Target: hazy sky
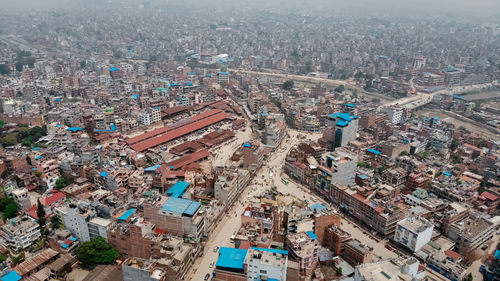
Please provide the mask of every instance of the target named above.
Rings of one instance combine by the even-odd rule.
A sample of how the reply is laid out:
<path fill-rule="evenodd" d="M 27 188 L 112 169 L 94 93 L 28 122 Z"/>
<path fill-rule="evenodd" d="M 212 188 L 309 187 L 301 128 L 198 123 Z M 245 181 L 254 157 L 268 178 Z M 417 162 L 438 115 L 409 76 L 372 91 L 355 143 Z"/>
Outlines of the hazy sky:
<path fill-rule="evenodd" d="M 392 16 L 396 15 L 419 16 L 440 16 L 445 17 L 452 16 L 460 18 L 490 19 L 494 16 L 500 16 L 500 0 L 208 0 L 149 0 L 153 7 L 166 4 L 209 7 L 213 9 L 217 7 L 234 8 L 250 6 L 272 12 L 293 9 L 306 12 L 318 10 L 325 11 L 337 11 L 348 16 L 354 15 L 359 16 Z M 107 0 L 0 0 L 1 11 L 17 11 L 25 9 L 47 9 L 69 8 L 79 6 L 83 3 L 99 3 L 98 6 L 109 5 Z M 118 6 L 127 4 L 135 6 L 146 0 L 113 0 L 112 6 Z"/>

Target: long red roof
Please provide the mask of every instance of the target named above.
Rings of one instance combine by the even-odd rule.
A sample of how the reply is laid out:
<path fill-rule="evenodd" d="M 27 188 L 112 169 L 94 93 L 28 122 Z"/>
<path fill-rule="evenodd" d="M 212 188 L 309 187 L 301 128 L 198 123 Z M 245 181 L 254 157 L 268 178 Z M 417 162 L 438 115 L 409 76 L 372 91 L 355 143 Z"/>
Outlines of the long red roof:
<path fill-rule="evenodd" d="M 205 149 L 200 151 L 192 153 L 175 160 L 165 164 L 166 168 L 169 169 L 176 170 L 181 168 L 185 166 L 196 162 L 204 158 L 206 158 L 210 156 L 210 154 L 209 150 Z"/>
<path fill-rule="evenodd" d="M 164 134 L 159 135 L 143 141 L 131 145 L 131 148 L 138 152 L 141 152 L 150 148 L 157 146 L 198 130 L 216 123 L 228 118 L 229 118 L 229 115 L 225 113 L 219 113 L 217 114 L 203 119 L 183 126 L 169 131 Z"/>
<path fill-rule="evenodd" d="M 189 118 L 185 123 L 180 122 L 150 131 L 134 137 L 125 140 L 126 144 L 132 145 L 137 143 L 154 137 L 163 134 L 176 128 L 182 126 L 198 121 L 222 112 L 222 110 L 218 109 L 209 110 Z"/>

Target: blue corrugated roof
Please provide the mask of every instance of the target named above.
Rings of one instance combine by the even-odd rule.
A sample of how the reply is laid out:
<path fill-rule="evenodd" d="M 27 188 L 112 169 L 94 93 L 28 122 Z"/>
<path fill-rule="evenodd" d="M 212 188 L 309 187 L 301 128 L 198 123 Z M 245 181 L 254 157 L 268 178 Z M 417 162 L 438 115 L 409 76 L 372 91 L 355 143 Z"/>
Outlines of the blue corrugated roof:
<path fill-rule="evenodd" d="M 243 264 L 248 250 L 244 249 L 238 249 L 225 247 L 221 247 L 219 250 L 219 256 L 216 265 L 216 267 L 220 267 L 238 269 L 244 269 L 244 265 Z"/>
<path fill-rule="evenodd" d="M 349 103 L 345 105 L 348 107 L 357 107 L 355 105 L 351 104 L 350 105 Z"/>
<path fill-rule="evenodd" d="M 136 209 L 130 209 L 128 210 L 119 217 L 118 220 L 126 221 L 126 220 L 136 212 Z"/>
<path fill-rule="evenodd" d="M 496 259 L 500 259 L 500 250 L 496 250 L 494 256 Z"/>
<path fill-rule="evenodd" d="M 111 67 L 110 69 L 109 67 L 109 71 L 116 71 L 119 69 L 115 67 Z"/>
<path fill-rule="evenodd" d="M 14 271 L 12 271 L 5 275 L 0 278 L 1 281 L 17 281 L 22 279 L 22 278 L 17 272 L 13 270 Z"/>
<path fill-rule="evenodd" d="M 247 143 L 243 143 L 245 144 L 242 146 L 247 147 L 251 147 L 251 144 Z"/>
<path fill-rule="evenodd" d="M 306 234 L 313 240 L 317 240 L 318 238 L 316 234 L 312 231 L 307 231 Z"/>
<path fill-rule="evenodd" d="M 373 153 L 377 155 L 382 153 L 381 152 L 377 150 L 373 149 L 367 149 L 367 151 Z"/>
<path fill-rule="evenodd" d="M 326 209 L 327 207 L 319 203 L 316 203 L 310 206 L 309 207 L 311 211 L 320 211 Z"/>
<path fill-rule="evenodd" d="M 329 118 L 334 119 L 340 119 L 349 122 L 352 120 L 352 116 L 351 118 L 350 114 L 341 112 L 337 112 L 329 115 Z"/>
<path fill-rule="evenodd" d="M 184 193 L 188 187 L 189 186 L 189 182 L 181 181 L 177 181 L 167 192 L 167 196 L 181 198 Z"/>
<path fill-rule="evenodd" d="M 193 215 L 200 208 L 201 204 L 200 202 L 179 198 L 174 197 L 170 197 L 168 201 L 162 206 L 162 210 L 168 212 L 176 213 L 180 214 Z"/>
<path fill-rule="evenodd" d="M 337 120 L 336 126 L 344 127 L 348 125 L 349 123 L 347 121 L 343 120 L 339 120 L 338 122 Z"/>
<path fill-rule="evenodd" d="M 161 165 L 158 164 L 156 165 L 145 168 L 144 169 L 145 172 L 153 172 L 157 170 Z"/>
<path fill-rule="evenodd" d="M 284 250 L 277 249 L 261 248 L 251 247 L 251 249 L 262 251 L 265 251 L 273 253 L 282 254 L 287 255 L 288 253 L 288 251 Z"/>
<path fill-rule="evenodd" d="M 359 178 L 364 179 L 368 179 L 369 177 L 367 175 L 361 174 L 363 175 L 359 175 Z"/>
<path fill-rule="evenodd" d="M 68 245 L 63 243 L 62 245 L 61 243 L 61 248 L 65 249 L 68 248 Z"/>
<path fill-rule="evenodd" d="M 100 173 L 100 176 L 105 177 L 107 177 L 107 171 L 104 171 Z"/>
<path fill-rule="evenodd" d="M 69 127 L 71 128 L 67 128 L 67 130 L 74 132 L 81 131 L 84 129 L 80 127 Z"/>
<path fill-rule="evenodd" d="M 451 176 L 452 174 L 448 172 L 444 172 L 443 174 L 447 176 Z"/>
<path fill-rule="evenodd" d="M 219 72 L 220 75 L 229 75 L 229 72 Z"/>
<path fill-rule="evenodd" d="M 38 160 L 42 158 L 44 156 L 40 155 L 34 158 L 37 160 Z"/>

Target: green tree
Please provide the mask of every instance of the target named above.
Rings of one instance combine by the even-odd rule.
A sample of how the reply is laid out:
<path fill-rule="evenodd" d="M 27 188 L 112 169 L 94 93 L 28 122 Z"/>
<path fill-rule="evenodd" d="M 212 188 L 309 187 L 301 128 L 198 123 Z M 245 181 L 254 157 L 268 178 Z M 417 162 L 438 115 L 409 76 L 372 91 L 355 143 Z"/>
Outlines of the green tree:
<path fill-rule="evenodd" d="M 336 270 L 336 275 L 338 276 L 342 276 L 342 268 L 341 267 L 337 267 Z"/>
<path fill-rule="evenodd" d="M 10 74 L 11 71 L 10 70 L 9 66 L 5 64 L 0 64 L 0 74 L 2 75 L 6 75 Z"/>
<path fill-rule="evenodd" d="M 473 277 L 472 273 L 469 273 L 467 276 L 467 281 L 473 281 Z"/>
<path fill-rule="evenodd" d="M 1 254 L 0 255 L 0 263 L 2 263 L 6 261 L 8 257 L 7 255 Z"/>
<path fill-rule="evenodd" d="M 11 133 L 1 139 L 1 142 L 4 147 L 16 145 L 18 143 L 17 138 L 17 137 L 16 133 Z"/>
<path fill-rule="evenodd" d="M 18 214 L 19 209 L 16 203 L 12 201 L 12 202 L 9 203 L 5 208 L 3 215 L 4 220 L 10 219 L 16 217 Z"/>
<path fill-rule="evenodd" d="M 209 26 L 211 30 L 215 30 L 217 27 L 217 25 L 215 24 L 210 24 Z"/>
<path fill-rule="evenodd" d="M 19 72 L 21 72 L 23 70 L 23 66 L 22 62 L 16 62 L 15 65 L 16 70 Z"/>
<path fill-rule="evenodd" d="M 364 162 L 358 162 L 357 166 L 362 168 L 367 167 L 367 164 Z"/>
<path fill-rule="evenodd" d="M 460 144 L 458 140 L 454 139 L 453 139 L 451 143 L 449 148 L 450 148 L 451 151 L 455 151 L 458 147 Z"/>
<path fill-rule="evenodd" d="M 23 251 L 22 253 L 21 253 L 17 256 L 12 257 L 12 261 L 13 265 L 15 265 L 19 264 L 23 261 L 25 256 Z"/>
<path fill-rule="evenodd" d="M 38 222 L 42 236 L 43 237 L 45 237 L 47 235 L 46 226 L 46 217 L 45 219 L 46 213 L 44 207 L 41 203 L 39 199 L 37 201 L 37 212 Z"/>
<path fill-rule="evenodd" d="M 62 223 L 59 217 L 60 216 L 54 215 L 53 215 L 50 220 L 51 224 L 51 228 L 53 229 L 57 229 L 61 227 Z"/>
<path fill-rule="evenodd" d="M 284 90 L 289 90 L 293 88 L 294 86 L 294 81 L 292 80 L 286 80 L 288 81 L 284 82 L 283 87 Z"/>
<path fill-rule="evenodd" d="M 76 253 L 78 259 L 84 267 L 92 269 L 96 267 L 99 264 L 111 264 L 115 262 L 119 255 L 117 251 L 102 238 L 99 236 L 95 238 L 82 244 L 77 248 Z"/>
<path fill-rule="evenodd" d="M 82 61 L 80 61 L 80 68 L 82 69 L 86 67 L 86 61 L 84 60 Z"/>
<path fill-rule="evenodd" d="M 402 151 L 400 154 L 400 156 L 407 156 L 410 154 L 406 151 Z"/>
<path fill-rule="evenodd" d="M 453 164 L 455 164 L 462 163 L 463 161 L 462 157 L 459 154 L 455 153 L 451 155 L 451 160 Z"/>
<path fill-rule="evenodd" d="M 340 93 L 344 92 L 345 88 L 345 87 L 344 85 L 341 85 L 337 86 L 334 90 L 335 92 L 339 92 Z"/>

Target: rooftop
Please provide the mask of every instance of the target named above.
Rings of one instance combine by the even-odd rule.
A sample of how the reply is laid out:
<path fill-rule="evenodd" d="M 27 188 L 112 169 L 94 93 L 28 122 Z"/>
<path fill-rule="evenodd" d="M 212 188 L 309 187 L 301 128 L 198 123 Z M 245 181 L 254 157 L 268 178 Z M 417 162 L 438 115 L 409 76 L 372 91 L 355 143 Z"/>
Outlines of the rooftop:
<path fill-rule="evenodd" d="M 166 203 L 162 206 L 162 210 L 166 212 L 169 212 L 192 216 L 200 208 L 201 204 L 200 202 L 179 198 L 174 197 L 170 197 Z"/>
<path fill-rule="evenodd" d="M 247 254 L 248 250 L 242 249 L 229 248 L 225 247 L 221 247 L 219 250 L 219 256 L 216 265 L 216 267 L 218 267 L 236 269 L 244 269 L 244 261 Z"/>
<path fill-rule="evenodd" d="M 181 181 L 177 181 L 167 192 L 167 196 L 179 198 L 182 197 L 186 190 L 189 186 L 190 184 L 189 182 Z"/>

